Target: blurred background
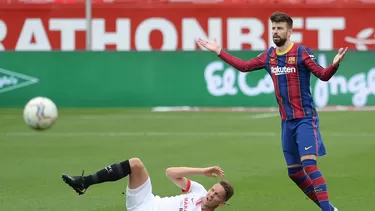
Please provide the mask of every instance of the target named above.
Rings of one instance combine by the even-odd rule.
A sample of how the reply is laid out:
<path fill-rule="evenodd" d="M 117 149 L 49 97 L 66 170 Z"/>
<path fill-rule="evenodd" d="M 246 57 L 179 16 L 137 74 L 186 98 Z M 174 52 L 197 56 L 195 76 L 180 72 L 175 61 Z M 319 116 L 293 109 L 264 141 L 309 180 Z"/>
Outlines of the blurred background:
<path fill-rule="evenodd" d="M 340 47 L 348 47 L 349 51 L 335 76 L 328 82 L 322 82 L 311 76 L 311 91 L 316 105 L 320 110 L 320 130 L 329 155 L 318 160 L 328 183 L 331 201 L 342 211 L 349 210 L 373 211 L 375 206 L 373 189 L 375 172 L 370 168 L 375 157 L 373 152 L 375 148 L 373 123 L 375 100 L 375 41 L 375 0 L 62 0 L 0 0 L 0 167 L 0 211 L 62 211 L 103 211 L 126 210 L 122 193 L 125 189 L 126 180 L 94 186 L 82 198 L 60 181 L 61 174 L 81 175 L 83 168 L 88 175 L 110 164 L 134 157 L 141 157 L 152 177 L 154 193 L 162 196 L 179 194 L 179 190 L 165 178 L 165 169 L 170 166 L 185 166 L 204 167 L 218 164 L 226 171 L 226 178 L 235 185 L 236 193 L 230 204 L 220 210 L 272 210 L 285 211 L 298 210 L 311 211 L 319 209 L 312 202 L 303 198 L 303 194 L 288 177 L 280 142 L 280 119 L 271 79 L 263 69 L 249 74 L 240 73 L 223 62 L 214 54 L 201 49 L 195 42 L 199 38 L 218 41 L 224 49 L 245 60 L 255 57 L 273 45 L 269 17 L 275 11 L 287 12 L 294 20 L 293 41 L 309 47 L 323 67 L 329 66 Z M 43 95 L 54 101 L 59 109 L 59 118 L 51 129 L 44 131 L 33 131 L 23 121 L 22 110 L 29 99 Z M 209 178 L 193 177 L 208 188 L 218 180 Z"/>
<path fill-rule="evenodd" d="M 366 0 L 193 0 L 93 0 L 86 1 L 77 0 L 1 0 L 0 39 L 2 79 L 0 85 L 1 107 L 22 107 L 26 101 L 36 95 L 46 96 L 52 99 L 61 107 L 182 107 L 272 107 L 276 106 L 272 85 L 268 86 L 269 76 L 262 70 L 251 75 L 239 73 L 222 62 L 213 54 L 204 51 L 195 43 L 198 38 L 216 40 L 227 50 L 244 59 L 250 59 L 273 45 L 269 17 L 274 11 L 283 11 L 294 17 L 294 28 L 293 41 L 307 46 L 313 50 L 322 66 L 328 66 L 339 48 L 348 47 L 351 53 L 336 76 L 330 83 L 319 82 L 313 77 L 311 87 L 317 107 L 336 106 L 350 106 L 361 107 L 374 105 L 373 65 L 372 61 L 375 44 L 374 24 L 371 20 L 375 6 L 374 1 Z"/>

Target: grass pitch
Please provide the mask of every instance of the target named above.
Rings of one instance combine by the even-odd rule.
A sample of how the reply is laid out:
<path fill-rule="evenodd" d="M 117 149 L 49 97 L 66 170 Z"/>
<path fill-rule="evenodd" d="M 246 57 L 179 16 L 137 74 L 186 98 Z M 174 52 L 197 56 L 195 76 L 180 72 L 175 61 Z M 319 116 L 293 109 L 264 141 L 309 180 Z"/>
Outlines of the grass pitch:
<path fill-rule="evenodd" d="M 166 178 L 165 169 L 170 166 L 183 166 L 204 167 L 214 165 L 220 165 L 226 173 L 226 179 L 232 182 L 235 188 L 235 194 L 229 205 L 218 210 L 228 211 L 273 210 L 282 211 L 300 210 L 309 211 L 319 210 L 311 201 L 305 200 L 302 191 L 288 178 L 280 142 L 280 119 L 276 112 L 263 114 L 240 112 L 157 113 L 145 110 L 101 109 L 60 109 L 59 118 L 53 128 L 47 131 L 39 132 L 27 128 L 22 119 L 22 109 L 0 109 L 0 116 L 0 211 L 115 211 L 126 210 L 123 192 L 127 183 L 126 179 L 117 182 L 100 184 L 89 188 L 85 195 L 79 196 L 61 181 L 61 173 L 80 175 L 83 168 L 87 175 L 110 164 L 134 157 L 140 157 L 148 169 L 152 180 L 154 193 L 163 196 L 179 194 L 179 189 Z M 374 187 L 375 134 L 373 122 L 375 112 L 320 112 L 321 133 L 326 146 L 328 155 L 319 160 L 319 165 L 327 180 L 331 200 L 341 211 L 350 210 L 373 211 L 375 206 L 373 186 Z M 218 180 L 201 177 L 192 177 L 208 188 Z"/>

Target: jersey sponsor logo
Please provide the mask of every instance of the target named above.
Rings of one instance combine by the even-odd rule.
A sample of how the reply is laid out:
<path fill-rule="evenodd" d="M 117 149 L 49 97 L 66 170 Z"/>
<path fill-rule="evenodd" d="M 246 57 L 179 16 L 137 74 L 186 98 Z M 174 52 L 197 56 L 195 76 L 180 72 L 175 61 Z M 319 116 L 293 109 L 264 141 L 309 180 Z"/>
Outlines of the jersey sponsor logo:
<path fill-rule="evenodd" d="M 292 73 L 296 73 L 296 68 L 294 67 L 281 67 L 277 66 L 275 67 L 271 67 L 271 73 L 275 74 L 276 75 L 282 75 Z"/>
<path fill-rule="evenodd" d="M 188 203 L 189 205 L 188 197 L 186 197 L 185 199 L 184 197 L 183 207 L 183 211 L 188 211 Z"/>

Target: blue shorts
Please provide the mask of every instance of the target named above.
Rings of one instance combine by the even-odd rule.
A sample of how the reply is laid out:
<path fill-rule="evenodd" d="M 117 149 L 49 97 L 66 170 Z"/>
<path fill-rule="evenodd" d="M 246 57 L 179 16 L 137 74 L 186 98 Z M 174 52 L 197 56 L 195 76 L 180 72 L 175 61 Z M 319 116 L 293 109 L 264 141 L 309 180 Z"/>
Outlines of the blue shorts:
<path fill-rule="evenodd" d="M 316 116 L 308 116 L 303 118 L 298 119 L 286 120 L 282 120 L 282 147 L 286 162 L 288 166 L 295 164 L 301 164 L 300 158 L 305 155 L 312 155 L 323 156 L 327 153 L 321 137 L 319 129 L 319 118 Z"/>

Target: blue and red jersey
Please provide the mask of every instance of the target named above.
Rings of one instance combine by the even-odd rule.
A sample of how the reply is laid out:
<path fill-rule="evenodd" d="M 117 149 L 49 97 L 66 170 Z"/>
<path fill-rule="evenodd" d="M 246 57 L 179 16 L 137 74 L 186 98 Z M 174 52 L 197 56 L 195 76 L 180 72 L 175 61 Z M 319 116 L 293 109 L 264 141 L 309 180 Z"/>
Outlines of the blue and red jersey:
<path fill-rule="evenodd" d="M 233 56 L 222 50 L 218 56 L 225 62 L 242 72 L 249 72 L 257 70 L 264 69 L 269 73 L 272 78 L 276 97 L 279 107 L 281 118 L 284 120 L 294 119 L 314 115 L 316 111 L 312 96 L 310 90 L 310 77 L 312 73 L 321 80 L 328 81 L 336 72 L 338 68 L 332 64 L 326 68 L 321 67 L 317 62 L 315 57 L 309 48 L 301 45 L 292 43 L 288 49 L 284 52 L 279 52 L 276 48 L 272 47 L 255 58 L 245 61 Z"/>

